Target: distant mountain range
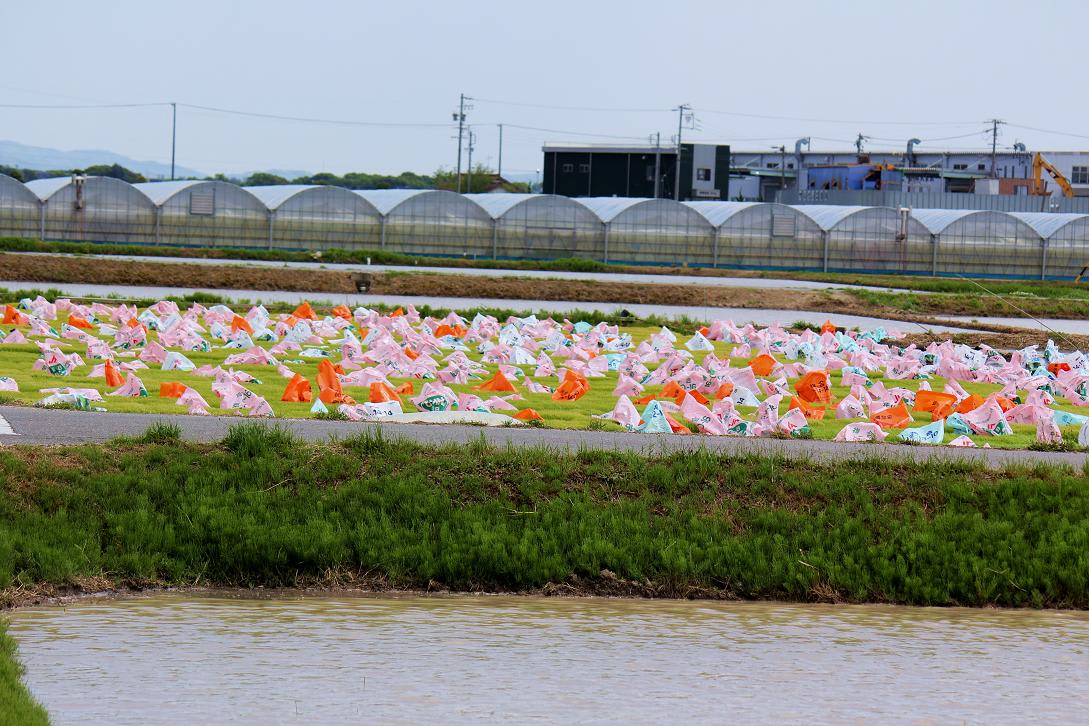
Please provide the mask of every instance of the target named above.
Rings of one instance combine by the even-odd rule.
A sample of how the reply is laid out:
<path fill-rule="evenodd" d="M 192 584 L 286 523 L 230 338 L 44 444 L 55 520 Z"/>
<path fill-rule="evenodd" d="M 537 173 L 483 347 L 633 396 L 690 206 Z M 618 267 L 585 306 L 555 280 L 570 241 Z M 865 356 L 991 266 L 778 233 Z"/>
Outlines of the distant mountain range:
<path fill-rule="evenodd" d="M 170 165 L 154 161 L 139 161 L 114 152 L 103 150 L 60 150 L 51 148 L 31 146 L 8 140 L 0 140 L 0 163 L 21 168 L 41 170 L 60 170 L 75 169 L 100 164 L 118 164 L 141 174 L 150 179 L 170 178 Z M 179 177 L 206 177 L 204 172 L 181 166 L 176 166 L 175 175 Z"/>

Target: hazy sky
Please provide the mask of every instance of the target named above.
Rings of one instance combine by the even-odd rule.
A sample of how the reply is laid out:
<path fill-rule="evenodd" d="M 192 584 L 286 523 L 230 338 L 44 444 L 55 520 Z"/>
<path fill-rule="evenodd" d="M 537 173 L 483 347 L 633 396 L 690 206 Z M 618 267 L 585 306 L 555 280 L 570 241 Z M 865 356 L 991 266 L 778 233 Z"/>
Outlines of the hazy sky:
<path fill-rule="evenodd" d="M 846 148 L 859 132 L 872 136 L 868 148 L 898 148 L 912 135 L 925 140 L 920 149 L 989 147 L 981 131 L 992 116 L 1007 120 L 999 144 L 1058 149 L 1089 148 L 1089 100 L 1085 80 L 1089 3 L 1077 0 L 786 2 L 487 2 L 336 2 L 319 0 L 78 2 L 9 0 L 0 7 L 6 71 L 0 81 L 0 104 L 143 103 L 167 101 L 286 116 L 437 126 L 346 126 L 243 117 L 179 107 L 177 163 L 209 172 L 277 168 L 334 171 L 428 172 L 456 163 L 450 120 L 460 92 L 478 98 L 468 116 L 478 136 L 474 159 L 496 165 L 498 122 L 505 126 L 503 167 L 508 172 L 534 172 L 540 165 L 542 141 L 641 141 L 657 130 L 665 141 L 676 132 L 675 105 L 691 103 L 702 130 L 685 132 L 687 138 L 730 143 L 736 148 L 763 148 L 812 135 L 814 148 Z M 139 159 L 170 161 L 169 107 L 97 110 L 0 109 L 0 139 L 65 149 L 105 148 Z"/>

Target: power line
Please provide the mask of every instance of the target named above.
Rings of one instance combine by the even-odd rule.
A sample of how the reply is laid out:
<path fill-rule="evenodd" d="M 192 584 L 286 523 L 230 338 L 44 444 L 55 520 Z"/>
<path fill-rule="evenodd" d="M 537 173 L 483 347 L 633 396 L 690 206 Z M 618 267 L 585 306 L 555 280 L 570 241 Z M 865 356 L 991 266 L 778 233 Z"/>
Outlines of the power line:
<path fill-rule="evenodd" d="M 453 125 L 449 123 L 390 122 L 363 121 L 344 119 L 332 119 L 294 116 L 246 111 L 178 102 L 180 107 L 232 115 L 297 122 L 352 126 L 377 127 L 412 127 L 449 128 Z"/>
<path fill-rule="evenodd" d="M 0 108 L 17 109 L 61 109 L 78 110 L 95 109 L 115 109 L 170 106 L 170 102 L 149 102 L 147 103 L 103 104 L 0 104 Z"/>
<path fill-rule="evenodd" d="M 630 108 L 608 107 L 591 107 L 569 106 L 533 103 L 516 102 L 491 99 L 475 98 L 480 102 L 506 106 L 568 111 L 603 112 L 646 113 L 665 113 L 669 110 L 665 108 Z"/>
<path fill-rule="evenodd" d="M 1010 127 L 1050 134 L 1076 138 L 1089 139 L 1089 135 L 1045 129 L 1029 126 L 1017 124 L 1008 121 L 1006 124 Z"/>
<path fill-rule="evenodd" d="M 504 123 L 504 128 L 513 128 L 517 129 L 550 133 L 566 134 L 575 136 L 579 136 L 625 140 L 642 140 L 644 136 L 628 136 L 580 132 L 558 129 L 536 127 L 514 124 Z"/>

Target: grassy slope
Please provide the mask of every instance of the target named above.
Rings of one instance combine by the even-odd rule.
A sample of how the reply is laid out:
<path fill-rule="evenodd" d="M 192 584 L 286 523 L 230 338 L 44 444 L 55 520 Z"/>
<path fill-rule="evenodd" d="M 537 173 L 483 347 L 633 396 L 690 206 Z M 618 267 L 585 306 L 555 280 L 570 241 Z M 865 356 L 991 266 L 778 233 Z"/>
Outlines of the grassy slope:
<path fill-rule="evenodd" d="M 0 726 L 32 726 L 49 723 L 44 710 L 34 701 L 21 682 L 22 669 L 16 659 L 16 644 L 7 634 L 4 622 L 0 619 Z"/>
<path fill-rule="evenodd" d="M 620 430 L 613 422 L 593 419 L 591 415 L 611 411 L 617 400 L 612 394 L 619 374 L 610 371 L 605 378 L 590 379 L 591 391 L 576 402 L 553 401 L 548 394 L 535 394 L 516 384 L 525 400 L 512 402 L 518 409 L 531 407 L 541 414 L 547 427 L 584 429 L 591 426 Z M 39 389 L 62 386 L 98 388 L 103 394 L 107 390 L 104 379 L 87 377 L 95 360 L 66 377 L 54 377 L 46 371 L 31 371 L 31 365 L 39 353 L 35 345 L 0 345 L 0 375 L 12 377 L 19 383 L 19 394 L 0 392 L 0 402 L 33 403 L 43 397 Z M 198 391 L 216 414 L 218 402 L 211 390 L 213 379 L 172 371 L 161 371 L 157 365 L 136 373 L 150 393 L 148 398 L 128 398 L 104 396 L 106 402 L 95 405 L 117 412 L 185 414 L 174 400 L 158 398 L 159 385 L 164 382 L 182 382 Z M 246 386 L 270 402 L 278 417 L 309 417 L 310 404 L 280 402 L 287 381 L 270 366 L 233 366 L 254 376 L 262 382 Z M 987 443 L 996 448 L 1027 448 L 1035 443 L 1035 425 L 1014 424 L 1014 435 L 1000 437 L 972 436 L 979 445 Z M 834 409 L 830 409 L 826 420 L 811 422 L 814 438 L 831 440 L 848 421 L 834 419 Z M 209 353 L 186 353 L 197 366 L 205 364 L 219 365 L 232 350 L 213 349 Z M 317 359 L 288 359 L 307 361 L 287 366 L 314 381 L 317 369 Z M 658 329 L 650 326 L 621 327 L 638 343 Z M 966 383 L 964 389 L 984 396 L 1001 389 L 998 385 Z M 491 395 L 472 390 L 479 382 L 450 386 L 457 392 L 475 393 L 486 399 Z M 346 388 L 344 392 L 360 401 L 367 400 L 368 391 L 364 388 Z M 727 356 L 733 345 L 715 341 L 716 355 Z M 917 387 L 917 381 L 897 381 L 881 379 L 888 386 Z M 1054 407 L 1080 414 L 1085 412 L 1061 399 Z M 849 388 L 833 385 L 832 394 L 837 401 L 849 393 Z M 1076 444 L 1077 427 L 1067 427 L 1066 434 L 1072 446 Z M 423 382 L 418 380 L 394 378 L 395 385 L 411 380 L 418 394 Z M 66 352 L 85 352 L 84 345 L 62 345 Z M 690 335 L 677 326 L 678 346 Z M 945 379 L 935 378 L 930 383 L 935 390 L 941 390 Z M 747 359 L 734 358 L 731 363 L 736 367 L 746 365 Z M 406 396 L 402 403 L 406 411 L 415 410 Z M 557 382 L 554 377 L 538 381 L 554 387 Z M 647 386 L 646 393 L 660 392 L 662 386 Z M 930 415 L 924 415 L 914 425 L 929 423 Z M 532 377 L 534 366 L 521 366 L 524 372 Z M 781 413 L 788 411 L 789 399 L 780 405 Z M 955 433 L 947 432 L 945 442 L 956 438 Z M 832 384 L 839 384 L 839 374 L 832 374 Z M 94 425 L 93 418 L 87 418 L 87 426 Z M 472 352 L 469 357 L 479 359 L 479 354 Z M 754 410 L 741 409 L 750 415 Z M 888 440 L 895 440 L 895 431 Z M 696 354 L 697 362 L 704 356 Z"/>
<path fill-rule="evenodd" d="M 527 590 L 553 583 L 600 583 L 606 569 L 645 594 L 727 596 L 805 601 L 838 599 L 913 604 L 1089 607 L 1089 492 L 1083 475 L 1058 469 L 987 471 L 963 465 L 900 465 L 872 459 L 848 466 L 699 452 L 648 457 L 619 452 L 496 449 L 482 443 L 434 448 L 365 435 L 322 446 L 299 443 L 278 430 L 237 426 L 220 445 L 181 444 L 162 426 L 143 439 L 93 446 L 55 448 L 7 447 L 0 454 L 0 587 L 64 584 L 85 576 L 158 583 L 279 586 L 369 574 L 409 588 L 440 584 L 457 589 Z"/>

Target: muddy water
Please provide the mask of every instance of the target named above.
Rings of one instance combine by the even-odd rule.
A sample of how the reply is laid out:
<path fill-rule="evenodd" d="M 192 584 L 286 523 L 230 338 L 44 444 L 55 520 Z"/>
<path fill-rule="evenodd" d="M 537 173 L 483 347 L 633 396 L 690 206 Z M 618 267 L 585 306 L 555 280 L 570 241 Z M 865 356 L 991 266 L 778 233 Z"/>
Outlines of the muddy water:
<path fill-rule="evenodd" d="M 15 611 L 11 629 L 28 670 L 28 686 L 59 724 L 287 723 L 570 722 L 862 723 L 1082 722 L 1089 704 L 1089 613 L 879 607 L 478 597 L 357 597 L 348 595 L 262 600 L 188 594 Z"/>
<path fill-rule="evenodd" d="M 655 315 L 673 319 L 684 317 L 700 320 L 730 319 L 740 324 L 751 322 L 762 327 L 776 323 L 786 325 L 799 321 L 819 326 L 827 320 L 840 327 L 870 330 L 880 327 L 907 332 L 966 332 L 972 328 L 935 325 L 922 325 L 882 318 L 812 311 L 660 305 L 633 303 L 605 303 L 540 300 L 391 295 L 347 294 L 316 292 L 265 291 L 204 288 L 185 289 L 168 287 L 107 285 L 77 283 L 46 283 L 34 284 L 0 280 L 0 288 L 14 290 L 34 288 L 57 289 L 68 295 L 91 297 L 119 296 L 125 299 L 143 299 L 185 295 L 195 292 L 205 292 L 224 299 L 298 304 L 306 300 L 331 304 L 343 304 L 353 307 L 379 304 L 422 305 L 465 311 L 475 307 L 508 309 L 528 313 L 541 310 L 560 314 L 578 310 L 614 314 L 624 310 L 641 317 Z"/>

